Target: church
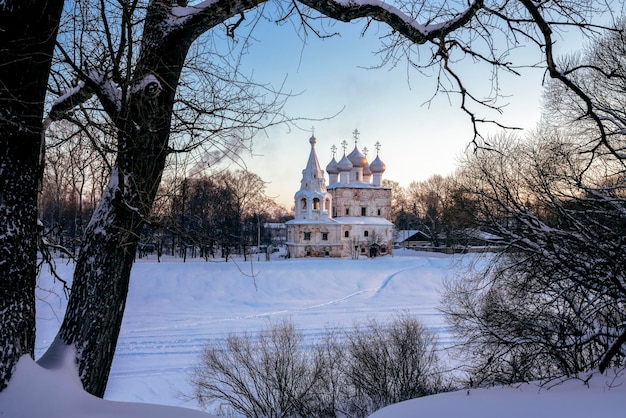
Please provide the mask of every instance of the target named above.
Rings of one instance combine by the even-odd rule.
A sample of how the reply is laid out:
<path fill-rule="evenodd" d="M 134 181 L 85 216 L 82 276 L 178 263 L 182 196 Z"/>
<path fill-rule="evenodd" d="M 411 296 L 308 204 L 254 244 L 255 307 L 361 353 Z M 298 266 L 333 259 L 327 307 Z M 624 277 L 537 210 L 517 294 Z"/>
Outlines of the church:
<path fill-rule="evenodd" d="M 332 146 L 333 156 L 326 168 L 329 178 L 328 187 L 324 172 L 320 167 L 315 148 L 317 140 L 313 134 L 309 140 L 311 147 L 307 163 L 302 173 L 300 188 L 295 194 L 295 219 L 286 222 L 287 236 L 287 257 L 348 257 L 357 258 L 361 256 L 372 257 L 391 254 L 394 226 L 391 220 L 391 189 L 382 186 L 382 177 L 386 167 L 379 156 L 380 144 L 376 143 L 377 157 L 369 164 L 367 160 L 367 149 L 358 150 L 358 131 L 354 130 L 355 148 L 346 156 L 347 141 L 342 141 L 343 157 L 337 162 L 335 158 L 336 147 Z"/>

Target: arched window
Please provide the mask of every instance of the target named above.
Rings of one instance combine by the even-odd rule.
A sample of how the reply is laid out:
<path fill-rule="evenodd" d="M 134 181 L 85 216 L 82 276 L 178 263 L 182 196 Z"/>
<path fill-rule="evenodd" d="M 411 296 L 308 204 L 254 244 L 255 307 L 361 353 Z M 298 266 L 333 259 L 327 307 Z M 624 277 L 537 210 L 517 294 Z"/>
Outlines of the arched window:
<path fill-rule="evenodd" d="M 314 198 L 313 201 L 313 210 L 319 210 L 320 208 L 320 199 L 318 198 Z"/>
<path fill-rule="evenodd" d="M 344 233 L 344 237 L 347 238 L 349 238 L 349 231 L 346 230 Z"/>
<path fill-rule="evenodd" d="M 330 199 L 325 199 L 324 204 L 324 209 L 325 211 L 329 211 L 330 209 Z"/>
<path fill-rule="evenodd" d="M 303 209 L 303 210 L 307 208 L 307 205 L 306 198 L 302 198 L 301 201 L 301 209 Z"/>

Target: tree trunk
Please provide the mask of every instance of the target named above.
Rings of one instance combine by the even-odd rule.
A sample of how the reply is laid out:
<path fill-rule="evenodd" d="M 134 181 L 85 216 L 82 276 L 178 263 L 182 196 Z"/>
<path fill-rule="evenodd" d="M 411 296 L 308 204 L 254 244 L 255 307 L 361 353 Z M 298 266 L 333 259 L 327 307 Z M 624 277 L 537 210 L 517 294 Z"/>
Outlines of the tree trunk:
<path fill-rule="evenodd" d="M 102 397 L 105 391 L 123 317 L 131 271 L 144 219 L 149 215 L 159 186 L 167 155 L 171 120 L 176 89 L 187 52 L 192 39 L 189 33 L 160 38 L 159 24 L 166 18 L 159 6 L 153 4 L 148 14 L 143 35 L 144 42 L 134 73 L 134 81 L 148 78 L 159 81 L 133 93 L 115 120 L 118 131 L 118 156 L 107 188 L 86 229 L 75 270 L 71 295 L 59 335 L 48 352 L 53 353 L 59 344 L 76 348 L 78 369 L 85 390 L 96 396 Z"/>
<path fill-rule="evenodd" d="M 85 390 L 96 396 L 102 397 L 105 391 L 124 312 L 131 270 L 144 220 L 149 214 L 160 182 L 165 163 L 169 133 L 169 116 L 161 114 L 154 116 L 154 121 L 159 121 L 162 129 L 155 131 L 142 128 L 136 137 L 126 137 L 122 133 L 119 141 L 128 151 L 121 151 L 112 173 L 110 182 L 86 230 L 79 256 L 77 260 L 70 299 L 56 344 L 60 343 L 76 347 L 78 368 Z"/>
<path fill-rule="evenodd" d="M 0 309 L 2 321 L 0 328 L 0 391 L 6 387 L 16 363 L 21 355 L 34 355 L 35 329 L 35 293 L 37 250 L 37 199 L 39 183 L 42 172 L 41 156 L 44 100 L 58 24 L 63 6 L 63 0 L 30 1 L 12 0 L 0 3 L 0 273 Z"/>

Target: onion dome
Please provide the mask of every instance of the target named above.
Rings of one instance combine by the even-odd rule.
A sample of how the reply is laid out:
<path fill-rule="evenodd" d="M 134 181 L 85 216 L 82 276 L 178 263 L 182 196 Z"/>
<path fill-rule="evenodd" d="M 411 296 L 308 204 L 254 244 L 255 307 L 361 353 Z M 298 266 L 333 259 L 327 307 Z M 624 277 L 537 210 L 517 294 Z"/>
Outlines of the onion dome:
<path fill-rule="evenodd" d="M 367 162 L 363 168 L 363 175 L 364 177 L 368 177 L 372 175 L 372 172 L 370 168 L 370 164 L 368 163 Z"/>
<path fill-rule="evenodd" d="M 382 173 L 386 170 L 386 166 L 379 157 L 378 154 L 375 159 L 369 166 L 370 169 L 372 173 Z"/>
<path fill-rule="evenodd" d="M 352 164 L 354 168 L 359 168 L 363 167 L 367 164 L 367 160 L 364 154 L 360 152 L 356 146 L 355 144 L 355 147 L 353 151 L 348 155 L 348 158 Z"/>
<path fill-rule="evenodd" d="M 329 175 L 332 174 L 338 174 L 339 172 L 338 168 L 337 167 L 338 164 L 334 157 L 334 155 L 332 159 L 330 162 L 326 167 L 326 171 Z"/>
<path fill-rule="evenodd" d="M 352 162 L 347 158 L 345 154 L 344 154 L 343 158 L 337 163 L 336 167 L 339 172 L 352 170 L 353 166 Z"/>

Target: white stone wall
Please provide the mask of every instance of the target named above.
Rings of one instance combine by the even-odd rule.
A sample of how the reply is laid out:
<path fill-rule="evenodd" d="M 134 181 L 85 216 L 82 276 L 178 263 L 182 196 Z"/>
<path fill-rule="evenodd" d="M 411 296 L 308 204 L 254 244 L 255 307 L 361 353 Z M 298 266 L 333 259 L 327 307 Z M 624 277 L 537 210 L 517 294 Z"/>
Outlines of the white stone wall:
<path fill-rule="evenodd" d="M 377 244 L 381 249 L 384 248 L 386 252 L 375 254 L 378 255 L 391 254 L 393 246 L 393 226 L 364 224 L 343 224 L 341 235 L 342 249 L 341 251 L 342 257 L 352 257 L 356 253 L 360 256 L 369 256 L 372 244 Z M 348 232 L 348 237 L 344 236 L 346 231 Z M 367 230 L 367 236 L 364 234 Z"/>
<path fill-rule="evenodd" d="M 315 223 L 305 224 L 295 223 L 287 225 L 288 234 L 287 243 L 287 247 L 290 257 L 341 257 L 342 250 L 341 237 L 340 239 L 341 226 L 337 224 L 327 223 L 319 224 Z M 326 240 L 324 240 L 324 234 L 326 234 Z"/>
<path fill-rule="evenodd" d="M 354 188 L 343 187 L 337 188 L 329 189 L 333 200 L 333 217 L 352 216 L 365 216 L 382 217 L 388 220 L 391 220 L 391 189 L 381 188 Z M 365 215 L 362 215 L 362 208 L 365 208 Z"/>

